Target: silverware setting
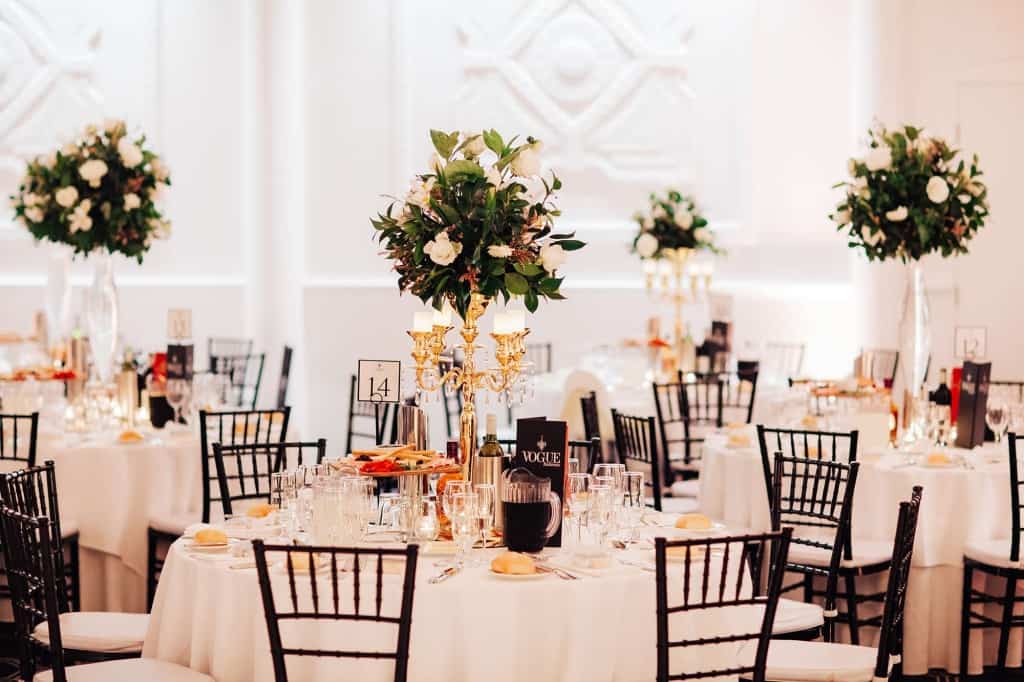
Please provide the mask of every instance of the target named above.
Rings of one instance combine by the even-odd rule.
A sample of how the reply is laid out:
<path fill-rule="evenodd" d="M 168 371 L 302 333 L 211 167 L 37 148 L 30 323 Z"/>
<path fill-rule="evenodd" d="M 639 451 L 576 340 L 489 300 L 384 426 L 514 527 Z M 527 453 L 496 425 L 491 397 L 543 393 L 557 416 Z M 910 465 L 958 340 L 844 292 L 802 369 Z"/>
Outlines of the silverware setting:
<path fill-rule="evenodd" d="M 563 569 L 546 564 L 537 563 L 536 568 L 542 572 L 551 573 L 564 580 L 575 580 L 579 579 L 579 576 Z"/>
<path fill-rule="evenodd" d="M 643 570 L 651 572 L 655 572 L 656 570 L 654 566 L 643 562 L 626 559 L 619 557 L 616 559 L 622 564 L 642 569 Z"/>
<path fill-rule="evenodd" d="M 428 581 L 429 584 L 438 584 L 454 576 L 460 572 L 461 568 L 457 566 L 449 566 L 440 573 L 432 577 Z"/>

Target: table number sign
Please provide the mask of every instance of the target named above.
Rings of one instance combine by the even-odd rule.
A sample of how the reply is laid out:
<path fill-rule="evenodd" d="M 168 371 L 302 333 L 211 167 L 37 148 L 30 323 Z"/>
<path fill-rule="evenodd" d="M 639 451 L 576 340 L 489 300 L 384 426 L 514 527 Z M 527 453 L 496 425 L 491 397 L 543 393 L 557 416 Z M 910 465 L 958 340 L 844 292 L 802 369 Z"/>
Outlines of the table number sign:
<path fill-rule="evenodd" d="M 192 314 L 190 309 L 169 309 L 167 321 L 167 335 L 169 339 L 180 341 L 192 338 Z"/>
<path fill-rule="evenodd" d="M 568 436 L 567 423 L 563 421 L 549 421 L 543 418 L 533 418 L 517 420 L 516 453 L 512 460 L 511 467 L 524 467 L 537 476 L 550 479 L 552 492 L 556 494 L 564 509 L 564 494 L 568 484 Z M 548 546 L 561 547 L 561 523 L 548 541 Z"/>
<path fill-rule="evenodd" d="M 191 381 L 194 373 L 193 364 L 194 348 L 192 344 L 170 344 L 167 346 L 166 363 L 166 375 L 167 379 L 182 379 L 187 381 Z"/>
<path fill-rule="evenodd" d="M 954 354 L 956 358 L 970 360 L 984 358 L 987 354 L 987 327 L 980 327 L 956 326 L 954 334 Z"/>
<path fill-rule="evenodd" d="M 967 361 L 963 366 L 961 379 L 957 419 L 957 431 L 956 446 L 969 449 L 980 445 L 984 442 L 986 405 L 991 373 L 991 363 L 975 363 Z"/>
<path fill-rule="evenodd" d="M 387 403 L 400 403 L 400 383 L 401 365 L 400 361 L 374 360 L 358 360 L 357 399 L 362 402 Z"/>

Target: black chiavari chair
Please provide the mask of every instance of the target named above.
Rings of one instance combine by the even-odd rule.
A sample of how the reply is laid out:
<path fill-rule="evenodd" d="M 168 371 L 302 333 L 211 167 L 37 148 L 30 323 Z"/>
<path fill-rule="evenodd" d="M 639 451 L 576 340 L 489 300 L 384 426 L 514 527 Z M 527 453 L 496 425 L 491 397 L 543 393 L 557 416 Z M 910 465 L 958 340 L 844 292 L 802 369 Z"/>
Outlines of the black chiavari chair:
<path fill-rule="evenodd" d="M 291 409 L 287 407 L 277 409 L 265 410 L 214 411 L 200 410 L 199 415 L 200 451 L 203 499 L 201 513 L 154 517 L 150 519 L 147 534 L 147 605 L 152 604 L 164 559 L 158 553 L 159 546 L 168 546 L 183 534 L 190 524 L 198 522 L 210 523 L 213 503 L 220 501 L 220 490 L 211 444 L 216 442 L 226 445 L 261 443 L 280 443 L 286 441 Z"/>
<path fill-rule="evenodd" d="M 877 574 L 890 569 L 891 561 L 888 542 L 855 541 L 849 536 L 844 542 L 842 559 L 839 569 L 840 588 L 837 597 L 847 608 L 837 616 L 837 622 L 844 623 L 849 627 L 851 643 L 860 644 L 860 628 L 865 627 L 881 627 L 881 617 L 877 615 L 869 618 L 862 617 L 860 607 L 865 604 L 883 602 L 885 594 L 881 592 L 862 594 L 857 588 L 856 582 L 858 577 Z M 856 461 L 859 432 L 855 430 L 848 432 L 834 432 L 769 428 L 758 425 L 758 437 L 766 486 L 771 503 L 771 453 L 780 452 L 791 457 L 849 463 Z M 808 575 L 806 588 L 811 596 L 824 596 L 814 585 L 814 576 Z"/>
<path fill-rule="evenodd" d="M 663 503 L 661 468 L 664 464 L 662 456 L 658 450 L 654 418 L 623 415 L 613 408 L 612 417 L 619 461 L 625 465 L 627 470 L 638 470 L 644 472 L 645 484 L 651 488 L 651 506 L 658 511 L 662 511 Z"/>
<path fill-rule="evenodd" d="M 579 472 L 584 473 L 592 474 L 597 463 L 601 462 L 601 442 L 599 438 L 593 438 L 589 440 L 569 440 L 569 457 L 578 461 L 579 465 Z"/>
<path fill-rule="evenodd" d="M 688 378 L 680 371 L 675 382 L 652 385 L 662 451 L 667 461 L 667 465 L 662 472 L 665 486 L 671 485 L 675 473 L 679 473 L 685 478 L 695 476 L 699 470 L 701 450 L 706 432 L 722 426 L 723 380 L 717 375 L 698 375 Z"/>
<path fill-rule="evenodd" d="M 357 375 L 353 374 L 350 380 L 350 394 L 345 453 L 351 453 L 353 449 L 353 442 L 357 439 L 370 441 L 369 446 L 374 447 L 383 443 L 393 443 L 397 438 L 397 418 L 398 406 L 394 404 L 365 402 L 357 400 L 358 394 Z"/>
<path fill-rule="evenodd" d="M 37 411 L 29 414 L 0 414 L 0 463 L 5 469 L 19 467 L 31 467 L 35 465 L 38 433 L 38 427 L 39 415 Z"/>
<path fill-rule="evenodd" d="M 292 347 L 285 345 L 283 352 L 279 382 L 277 392 L 276 407 L 281 408 L 285 407 L 287 403 L 287 394 L 290 376 L 293 352 Z"/>
<path fill-rule="evenodd" d="M 826 583 L 823 595 L 824 624 L 823 633 L 826 641 L 833 641 L 837 616 L 836 600 L 840 565 L 846 538 L 849 533 L 852 504 L 859 464 L 855 462 L 847 463 L 785 456 L 776 452 L 774 459 L 772 491 L 770 498 L 772 530 L 780 530 L 784 525 L 795 528 L 786 570 L 801 575 L 803 580 L 782 588 L 782 593 L 803 588 L 805 601 L 810 602 L 812 597 L 809 582 L 815 577 L 821 577 Z"/>
<path fill-rule="evenodd" d="M 212 357 L 235 356 L 240 356 L 252 354 L 253 344 L 253 339 L 222 337 L 212 337 L 208 339 L 208 351 L 209 367 L 213 366 Z"/>
<path fill-rule="evenodd" d="M 922 492 L 922 487 L 914 487 L 910 501 L 900 502 L 894 539 L 892 545 L 893 567 L 888 577 L 881 623 L 880 635 L 877 647 L 818 642 L 773 640 L 769 651 L 766 672 L 767 680 L 802 680 L 808 682 L 831 682 L 835 680 L 853 680 L 897 682 L 903 680 L 901 659 L 903 651 L 905 607 Z"/>
<path fill-rule="evenodd" d="M 47 516 L 31 517 L 4 506 L 0 511 L 0 528 L 5 539 L 5 554 L 9 570 L 21 679 L 58 682 L 67 682 L 69 662 L 103 660 L 73 667 L 75 680 L 151 680 L 155 682 L 211 682 L 212 678 L 179 666 L 154 659 L 138 659 L 148 617 L 144 614 L 123 614 L 97 613 L 89 625 L 83 622 L 83 614 L 62 614 L 60 609 L 61 589 L 60 580 L 53 563 L 56 539 Z M 134 652 L 114 652 L 75 648 L 77 642 L 94 644 L 103 639 L 103 627 L 116 628 L 118 638 L 124 639 L 124 616 L 140 621 L 137 648 Z M 36 652 L 42 652 L 51 670 L 36 675 Z M 117 617 L 117 625 L 112 624 L 111 617 Z"/>
<path fill-rule="evenodd" d="M 1024 600 L 1017 593 L 1018 582 L 1024 580 L 1024 563 L 1021 556 L 1022 513 L 1024 509 L 1021 492 L 1022 481 L 1019 464 L 1018 442 L 1024 438 L 1024 434 L 1008 433 L 1007 437 L 1009 453 L 1010 505 L 1010 522 L 1011 532 L 1009 538 L 988 541 L 972 540 L 965 546 L 962 594 L 960 649 L 960 675 L 965 680 L 968 673 L 970 635 L 972 630 L 999 630 L 999 636 L 994 672 L 1007 675 L 1007 662 L 1010 634 L 1013 629 L 1024 627 L 1024 615 L 1014 613 L 1015 606 Z M 975 588 L 973 584 L 976 574 L 1003 579 L 1006 585 L 1001 594 Z M 1000 617 L 995 617 L 985 612 L 986 606 L 1001 609 Z M 982 610 L 975 610 L 974 606 L 980 606 Z"/>
<path fill-rule="evenodd" d="M 528 363 L 531 368 L 531 372 L 535 374 L 545 374 L 553 371 L 552 354 L 552 343 L 529 343 L 525 344 L 525 353 L 524 362 Z"/>
<path fill-rule="evenodd" d="M 254 354 L 211 356 L 209 369 L 210 373 L 225 376 L 228 384 L 224 398 L 226 403 L 238 408 L 255 409 L 258 402 L 260 388 L 265 361 L 265 353 Z"/>
<path fill-rule="evenodd" d="M 755 402 L 759 365 L 758 361 L 738 361 L 736 372 L 724 372 L 717 374 L 722 382 L 721 389 L 723 394 L 722 403 L 722 422 L 736 422 L 751 423 Z"/>
<path fill-rule="evenodd" d="M 765 344 L 765 349 L 760 363 L 762 376 L 767 377 L 770 383 L 779 384 L 800 376 L 802 371 L 806 347 L 803 343 L 776 342 L 770 341 Z"/>
<path fill-rule="evenodd" d="M 323 657 L 343 659 L 370 659 L 394 661 L 394 682 L 404 682 L 407 678 L 412 613 L 418 552 L 416 544 L 403 549 L 293 546 L 264 544 L 263 540 L 253 540 L 257 572 L 266 620 L 276 682 L 288 682 L 287 657 Z M 367 627 L 394 626 L 397 632 L 395 649 L 366 651 L 350 648 L 330 649 L 311 649 L 285 644 L 289 630 L 281 624 L 305 622 L 345 621 L 365 623 Z M 385 577 L 385 560 L 402 563 L 401 596 L 397 611 L 384 608 L 384 595 L 392 593 L 392 581 Z M 340 576 L 342 569 L 351 574 L 351 593 L 341 594 Z M 284 576 L 272 577 L 270 571 L 271 564 L 279 565 Z M 339 673 L 335 677 L 340 679 L 346 676 Z"/>
<path fill-rule="evenodd" d="M 599 412 L 596 393 L 592 391 L 580 398 L 584 438 L 588 440 L 595 438 L 601 439 Z"/>
<path fill-rule="evenodd" d="M 269 500 L 271 496 L 271 474 L 291 470 L 302 464 L 312 462 L 321 463 L 326 453 L 326 439 L 320 439 L 316 441 L 304 442 L 260 443 L 231 445 L 213 444 L 214 458 L 223 513 L 225 517 L 233 514 L 234 503 L 249 500 Z"/>
<path fill-rule="evenodd" d="M 860 357 L 861 369 L 861 374 L 872 379 L 878 384 L 883 385 L 887 381 L 891 384 L 895 379 L 900 356 L 899 351 L 894 349 L 861 349 Z"/>
<path fill-rule="evenodd" d="M 764 534 L 680 540 L 655 537 L 657 640 L 657 681 L 735 677 L 747 674 L 756 682 L 764 682 L 772 627 L 792 530 L 786 529 Z M 748 607 L 752 610 L 758 606 L 764 607 L 756 631 L 715 635 L 701 632 L 690 638 L 673 638 L 669 625 L 673 614 Z M 715 647 L 726 644 L 753 647 L 752 655 L 736 657 L 736 665 L 675 672 L 670 669 L 672 649 Z M 670 588 L 667 562 L 670 555 L 681 559 L 683 564 L 676 576 L 681 577 L 681 591 Z M 760 589 L 762 571 L 757 557 L 767 557 L 767 585 Z M 706 658 L 697 654 L 688 659 L 700 665 Z"/>

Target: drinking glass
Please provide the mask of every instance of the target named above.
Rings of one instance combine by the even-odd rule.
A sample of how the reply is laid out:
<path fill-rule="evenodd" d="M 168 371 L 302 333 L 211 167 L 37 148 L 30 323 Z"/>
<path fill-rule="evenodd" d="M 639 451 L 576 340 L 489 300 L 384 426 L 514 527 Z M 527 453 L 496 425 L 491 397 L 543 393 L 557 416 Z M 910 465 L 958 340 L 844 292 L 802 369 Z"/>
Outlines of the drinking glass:
<path fill-rule="evenodd" d="M 165 396 L 169 405 L 174 411 L 174 424 L 180 424 L 182 417 L 182 408 L 188 400 L 191 393 L 191 386 L 189 382 L 183 379 L 168 379 L 166 383 L 166 389 Z"/>
<path fill-rule="evenodd" d="M 338 544 L 342 530 L 342 487 L 340 481 L 328 479 L 319 479 L 314 485 L 312 530 L 315 544 L 330 545 Z"/>
<path fill-rule="evenodd" d="M 580 463 L 578 458 L 569 458 L 569 470 L 570 474 L 580 473 Z"/>
<path fill-rule="evenodd" d="M 496 493 L 494 484 L 478 484 L 474 486 L 474 491 L 478 497 L 477 502 L 476 513 L 480 528 L 480 532 L 481 546 L 486 548 L 487 539 L 493 525 L 494 520 Z"/>
<path fill-rule="evenodd" d="M 606 541 L 613 512 L 613 500 L 614 492 L 612 487 L 602 482 L 595 482 L 590 486 L 587 498 L 587 522 L 588 534 L 592 536 L 597 545 L 603 546 Z"/>
<path fill-rule="evenodd" d="M 452 533 L 457 549 L 455 560 L 455 565 L 460 566 L 464 565 L 466 557 L 479 533 L 478 528 L 479 524 L 476 514 L 479 499 L 475 493 L 456 493 L 451 496 L 450 506 L 451 512 L 450 516 L 452 527 Z"/>
<path fill-rule="evenodd" d="M 986 423 L 995 436 L 995 440 L 997 445 L 1001 442 L 1009 424 L 1009 411 L 1005 402 L 998 400 L 994 401 L 990 398 L 986 408 Z"/>
<path fill-rule="evenodd" d="M 577 543 L 581 542 L 583 517 L 587 510 L 587 504 L 588 494 L 591 483 L 591 475 L 584 473 L 569 473 L 568 507 L 570 519 L 575 525 Z"/>
<path fill-rule="evenodd" d="M 471 483 L 467 481 L 459 480 L 452 480 L 447 483 L 444 489 L 442 500 L 442 507 L 445 514 L 450 520 L 452 514 L 451 505 L 452 497 L 456 494 L 472 492 Z"/>
<path fill-rule="evenodd" d="M 438 535 L 439 527 L 436 509 L 436 501 L 424 498 L 418 501 L 418 517 L 415 523 L 415 538 L 420 542 L 429 542 L 435 540 Z"/>
<path fill-rule="evenodd" d="M 623 505 L 625 521 L 625 525 L 627 532 L 624 541 L 628 545 L 636 541 L 636 533 L 646 506 L 644 479 L 643 473 L 629 471 L 624 474 L 624 490 Z"/>

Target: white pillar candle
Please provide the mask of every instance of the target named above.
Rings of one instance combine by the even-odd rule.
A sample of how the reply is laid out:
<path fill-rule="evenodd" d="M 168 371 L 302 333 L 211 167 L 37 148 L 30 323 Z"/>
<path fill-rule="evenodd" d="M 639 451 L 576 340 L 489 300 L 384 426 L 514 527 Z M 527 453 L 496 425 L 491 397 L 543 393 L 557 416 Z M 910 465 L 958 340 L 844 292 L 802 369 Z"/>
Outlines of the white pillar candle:
<path fill-rule="evenodd" d="M 433 309 L 433 325 L 447 327 L 451 325 L 452 317 L 452 307 L 448 304 L 446 302 L 441 310 Z"/>
<path fill-rule="evenodd" d="M 414 312 L 413 325 L 413 332 L 428 332 L 432 331 L 434 317 L 434 313 L 432 311 Z"/>
<path fill-rule="evenodd" d="M 511 322 L 507 313 L 499 313 L 501 312 L 495 314 L 493 324 L 493 334 L 506 334 L 510 333 L 510 324 Z"/>
<path fill-rule="evenodd" d="M 509 333 L 518 333 L 525 330 L 525 323 L 526 315 L 525 310 L 516 308 L 514 309 L 509 309 L 506 313 L 508 324 L 508 329 Z"/>

